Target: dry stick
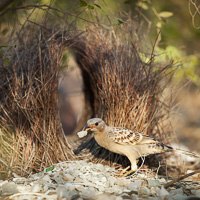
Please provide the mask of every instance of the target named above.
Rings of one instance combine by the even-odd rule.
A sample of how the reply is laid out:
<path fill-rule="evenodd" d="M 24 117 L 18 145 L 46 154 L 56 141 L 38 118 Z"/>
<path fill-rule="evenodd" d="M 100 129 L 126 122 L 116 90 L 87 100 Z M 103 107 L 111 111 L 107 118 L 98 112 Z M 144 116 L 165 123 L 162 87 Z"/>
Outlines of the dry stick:
<path fill-rule="evenodd" d="M 176 179 L 165 184 L 164 185 L 165 188 L 167 188 L 171 186 L 175 183 L 180 181 L 186 178 L 195 174 L 200 173 L 200 169 L 199 169 L 195 171 L 180 177 Z"/>

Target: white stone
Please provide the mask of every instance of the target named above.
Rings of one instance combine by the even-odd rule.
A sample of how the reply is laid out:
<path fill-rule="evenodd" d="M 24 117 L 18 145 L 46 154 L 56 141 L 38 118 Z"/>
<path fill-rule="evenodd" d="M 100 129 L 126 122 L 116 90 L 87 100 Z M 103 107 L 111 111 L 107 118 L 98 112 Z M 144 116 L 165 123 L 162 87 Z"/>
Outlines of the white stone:
<path fill-rule="evenodd" d="M 196 190 L 195 195 L 195 196 L 200 198 L 200 190 Z"/>
<path fill-rule="evenodd" d="M 101 170 L 99 171 L 104 171 L 104 166 L 102 164 L 98 163 L 96 166 L 96 169 Z"/>
<path fill-rule="evenodd" d="M 2 195 L 10 195 L 14 194 L 18 192 L 17 187 L 17 185 L 13 182 L 9 182 L 2 185 Z"/>
<path fill-rule="evenodd" d="M 115 184 L 120 185 L 118 186 L 123 186 L 127 187 L 127 186 L 130 182 L 130 180 L 124 178 L 120 178 L 122 179 L 116 181 Z"/>
<path fill-rule="evenodd" d="M 71 191 L 75 189 L 75 186 L 71 183 L 67 183 L 64 185 L 68 191 Z"/>
<path fill-rule="evenodd" d="M 100 192 L 104 192 L 105 190 L 106 189 L 102 186 L 98 186 L 98 188 L 97 188 Z"/>
<path fill-rule="evenodd" d="M 138 191 L 139 195 L 149 195 L 150 193 L 149 187 L 148 189 L 146 186 L 141 186 L 143 187 L 140 187 Z"/>
<path fill-rule="evenodd" d="M 126 188 L 124 188 L 123 191 L 125 193 L 130 193 L 132 191 Z"/>
<path fill-rule="evenodd" d="M 161 183 L 166 183 L 167 182 L 165 178 L 160 178 L 159 181 Z"/>
<path fill-rule="evenodd" d="M 43 186 L 43 190 L 41 191 L 45 192 L 49 190 L 49 186 L 50 185 L 46 184 Z"/>
<path fill-rule="evenodd" d="M 150 192 L 152 196 L 156 196 L 157 190 L 157 188 L 155 187 L 151 187 Z"/>
<path fill-rule="evenodd" d="M 64 186 L 59 186 L 56 190 L 57 196 L 61 198 L 69 198 L 69 193 L 66 187 Z"/>
<path fill-rule="evenodd" d="M 111 187 L 105 187 L 103 193 L 111 193 L 109 194 L 113 193 L 113 188 Z"/>
<path fill-rule="evenodd" d="M 46 199 L 51 200 L 58 200 L 57 195 L 58 194 L 53 194 L 49 195 L 46 197 Z M 42 199 L 43 200 L 45 199 L 45 197 Z M 38 197 L 38 199 L 39 199 L 39 198 Z M 41 199 L 41 198 L 40 197 L 40 199 Z M 33 199 L 32 198 L 32 200 L 33 200 Z"/>
<path fill-rule="evenodd" d="M 62 177 L 59 173 L 55 173 L 57 174 L 54 174 L 53 179 L 59 184 L 64 184 L 64 182 Z"/>
<path fill-rule="evenodd" d="M 26 186 L 19 184 L 21 185 L 17 185 L 17 188 L 18 192 L 22 193 L 31 192 L 32 191 L 32 187 L 30 185 L 26 185 Z"/>
<path fill-rule="evenodd" d="M 0 180 L 0 187 L 1 187 L 5 184 L 9 182 L 7 180 L 5 181 Z"/>
<path fill-rule="evenodd" d="M 132 195 L 132 200 L 138 200 L 138 196 L 136 195 Z"/>
<path fill-rule="evenodd" d="M 16 183 L 21 184 L 19 183 L 23 184 L 26 180 L 26 178 L 20 177 L 18 178 L 13 178 L 13 181 Z"/>
<path fill-rule="evenodd" d="M 63 176 L 63 180 L 69 182 L 67 181 L 72 181 L 74 178 L 72 175 L 68 174 L 64 174 Z"/>
<path fill-rule="evenodd" d="M 123 190 L 123 188 L 117 185 L 115 185 L 112 187 L 113 193 L 116 193 L 121 194 Z"/>
<path fill-rule="evenodd" d="M 115 184 L 116 180 L 116 178 L 111 176 L 110 175 L 107 179 L 109 183 L 109 184 L 111 187 Z"/>
<path fill-rule="evenodd" d="M 191 192 L 194 196 L 197 190 L 191 190 Z"/>
<path fill-rule="evenodd" d="M 81 138 L 85 137 L 87 135 L 87 131 L 81 131 L 77 133 L 78 137 Z"/>
<path fill-rule="evenodd" d="M 35 184 L 32 188 L 32 192 L 35 193 L 37 193 L 41 191 L 42 189 L 40 185 L 39 184 Z"/>
<path fill-rule="evenodd" d="M 142 181 L 140 180 L 135 180 L 134 182 L 130 182 L 128 185 L 128 189 L 131 190 L 135 191 L 136 190 L 140 187 L 141 187 Z"/>
<path fill-rule="evenodd" d="M 167 199 L 168 199 L 169 195 L 169 192 L 162 186 L 161 185 L 161 189 L 157 191 L 158 195 L 162 200 Z"/>
<path fill-rule="evenodd" d="M 118 196 L 114 199 L 117 200 L 122 200 L 124 199 L 120 196 Z"/>
<path fill-rule="evenodd" d="M 174 195 L 177 194 L 182 194 L 183 196 L 183 192 L 182 188 L 177 188 L 179 189 L 171 190 L 170 193 Z"/>
<path fill-rule="evenodd" d="M 103 183 L 105 183 L 107 181 L 106 177 L 102 177 L 100 181 Z"/>
<path fill-rule="evenodd" d="M 178 193 L 176 194 L 172 197 L 173 199 L 174 200 L 185 200 L 189 197 L 185 196 L 187 195 L 179 194 Z"/>
<path fill-rule="evenodd" d="M 147 180 L 148 186 L 149 188 L 154 187 L 160 187 L 161 185 L 161 183 L 157 180 Z"/>
<path fill-rule="evenodd" d="M 52 182 L 50 176 L 48 175 L 43 176 L 40 180 L 39 178 L 38 182 L 41 184 L 43 184 L 49 182 L 49 183 Z"/>
<path fill-rule="evenodd" d="M 85 189 L 81 191 L 81 197 L 84 199 L 95 199 L 95 192 L 89 189 Z"/>
<path fill-rule="evenodd" d="M 73 199 L 77 199 L 80 195 L 76 192 L 78 191 L 73 190 L 71 191 L 69 191 L 68 194 L 70 200 Z"/>
<path fill-rule="evenodd" d="M 116 197 L 114 195 L 106 194 L 100 194 L 102 195 L 98 195 L 96 198 L 96 200 L 116 200 Z"/>
<path fill-rule="evenodd" d="M 91 167 L 87 165 L 86 165 L 82 167 L 81 167 L 80 171 L 84 173 L 91 171 Z M 80 172 L 79 171 L 79 173 L 80 173 Z"/>
<path fill-rule="evenodd" d="M 32 200 L 34 198 L 28 195 L 21 195 L 16 199 L 21 200 Z"/>

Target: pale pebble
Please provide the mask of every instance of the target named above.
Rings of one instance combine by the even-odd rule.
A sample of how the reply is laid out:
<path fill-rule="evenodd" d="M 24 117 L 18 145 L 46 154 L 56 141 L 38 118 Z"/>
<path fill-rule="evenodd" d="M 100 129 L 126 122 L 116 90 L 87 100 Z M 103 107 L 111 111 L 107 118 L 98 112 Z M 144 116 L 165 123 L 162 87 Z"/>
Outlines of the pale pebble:
<path fill-rule="evenodd" d="M 50 176 L 48 175 L 43 176 L 40 180 L 39 178 L 38 182 L 39 184 L 43 184 L 49 182 L 49 183 L 52 182 Z"/>
<path fill-rule="evenodd" d="M 150 191 L 149 188 L 145 187 L 147 186 L 143 186 L 139 188 L 138 193 L 140 195 L 150 195 Z"/>
<path fill-rule="evenodd" d="M 162 186 L 161 185 L 161 189 L 157 191 L 158 195 L 162 200 L 167 199 L 168 199 L 169 195 L 169 192 Z"/>
<path fill-rule="evenodd" d="M 71 181 L 75 178 L 71 175 L 69 174 L 64 174 L 63 177 L 63 181 L 68 181 L 66 182 Z"/>
<path fill-rule="evenodd" d="M 128 189 L 131 190 L 135 191 L 136 190 L 140 187 L 141 187 L 142 181 L 140 180 L 135 180 L 134 182 L 130 182 L 128 185 Z"/>
<path fill-rule="evenodd" d="M 13 182 L 9 182 L 2 185 L 2 195 L 10 195 L 14 194 L 18 192 L 17 185 Z"/>
<path fill-rule="evenodd" d="M 176 194 L 171 198 L 174 200 L 186 200 L 188 197 L 185 195 L 177 193 L 178 194 Z"/>
<path fill-rule="evenodd" d="M 200 198 L 200 190 L 196 190 L 195 195 L 195 196 Z"/>
<path fill-rule="evenodd" d="M 118 196 L 114 199 L 117 200 L 121 200 L 126 199 L 120 196 Z"/>
<path fill-rule="evenodd" d="M 60 173 L 55 173 L 57 174 L 54 174 L 53 179 L 54 181 L 55 179 L 56 183 L 60 184 L 64 184 L 64 181 L 63 180 L 62 175 L 58 174 Z"/>
<path fill-rule="evenodd" d="M 16 199 L 21 200 L 32 200 L 34 198 L 29 195 L 21 195 Z"/>
<path fill-rule="evenodd" d="M 100 181 L 103 183 L 106 183 L 107 180 L 106 177 L 102 177 Z"/>
<path fill-rule="evenodd" d="M 39 184 L 35 184 L 32 188 L 32 192 L 34 193 L 38 193 L 38 192 L 42 191 L 42 189 L 40 185 Z"/>
<path fill-rule="evenodd" d="M 171 190 L 170 193 L 174 195 L 177 194 L 181 194 L 182 196 L 183 192 L 183 189 L 181 188 L 177 188 L 179 189 Z"/>
<path fill-rule="evenodd" d="M 102 195 L 98 195 L 96 198 L 96 200 L 116 200 L 116 197 L 114 195 L 106 194 L 100 194 Z"/>
<path fill-rule="evenodd" d="M 95 199 L 95 192 L 89 189 L 85 189 L 81 191 L 81 197 L 84 199 Z"/>
<path fill-rule="evenodd" d="M 157 180 L 147 180 L 148 185 L 147 183 L 147 185 L 149 188 L 154 187 L 160 187 L 161 185 L 161 183 Z"/>
<path fill-rule="evenodd" d="M 66 187 L 64 186 L 59 186 L 56 190 L 57 196 L 61 198 L 69 198 L 69 193 Z"/>

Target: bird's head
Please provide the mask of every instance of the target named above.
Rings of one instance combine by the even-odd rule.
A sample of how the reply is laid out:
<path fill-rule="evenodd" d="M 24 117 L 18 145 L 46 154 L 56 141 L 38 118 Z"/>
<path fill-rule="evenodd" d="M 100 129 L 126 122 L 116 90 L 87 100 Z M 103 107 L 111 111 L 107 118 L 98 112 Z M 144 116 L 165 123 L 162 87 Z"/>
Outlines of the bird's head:
<path fill-rule="evenodd" d="M 103 131 L 105 127 L 106 126 L 104 121 L 102 119 L 98 118 L 93 118 L 88 120 L 86 125 L 84 126 L 83 130 L 86 131 L 95 133 Z"/>

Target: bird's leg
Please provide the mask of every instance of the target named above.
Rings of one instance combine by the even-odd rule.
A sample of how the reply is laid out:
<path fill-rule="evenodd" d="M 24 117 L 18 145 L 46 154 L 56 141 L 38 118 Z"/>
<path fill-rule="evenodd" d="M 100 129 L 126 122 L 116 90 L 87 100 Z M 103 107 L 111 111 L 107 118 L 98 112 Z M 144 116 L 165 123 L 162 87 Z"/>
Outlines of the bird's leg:
<path fill-rule="evenodd" d="M 120 170 L 119 175 L 122 175 L 131 167 L 129 166 L 127 167 L 121 171 Z"/>
<path fill-rule="evenodd" d="M 129 165 L 128 167 L 125 167 L 127 168 L 120 170 L 122 171 L 115 172 L 116 175 L 119 176 L 123 175 L 130 167 Z"/>
<path fill-rule="evenodd" d="M 136 159 L 134 163 L 134 161 L 131 163 L 131 170 L 127 171 L 130 167 L 130 166 L 129 166 L 121 171 L 121 172 L 115 174 L 119 175 L 117 176 L 121 178 L 122 177 L 128 176 L 128 175 L 136 171 L 137 169 L 137 164 L 135 164 L 139 161 L 137 160 Z"/>
<path fill-rule="evenodd" d="M 127 172 L 119 176 L 119 178 L 127 176 L 130 174 L 131 174 L 135 171 L 131 169 L 132 170 L 130 170 Z"/>

